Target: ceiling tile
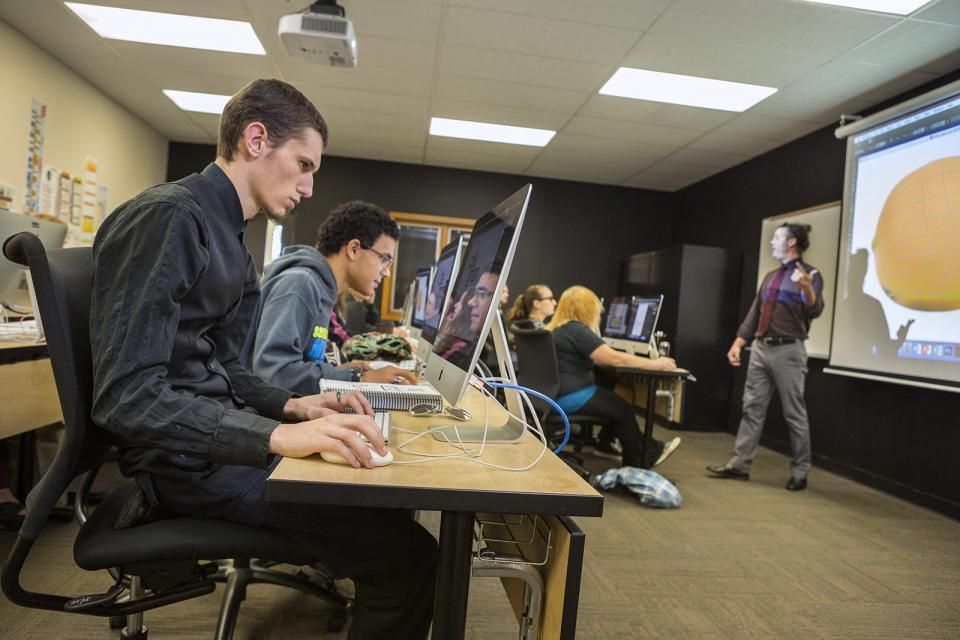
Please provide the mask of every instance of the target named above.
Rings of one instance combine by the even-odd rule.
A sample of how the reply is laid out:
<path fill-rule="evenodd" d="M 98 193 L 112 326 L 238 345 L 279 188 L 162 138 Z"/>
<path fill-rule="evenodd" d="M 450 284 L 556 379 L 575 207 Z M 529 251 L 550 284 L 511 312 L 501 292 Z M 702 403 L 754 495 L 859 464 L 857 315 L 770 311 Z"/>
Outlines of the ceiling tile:
<path fill-rule="evenodd" d="M 773 141 L 788 141 L 798 138 L 822 127 L 822 123 L 811 122 L 761 115 L 750 112 L 740 114 L 716 128 L 714 132 L 735 135 L 741 135 Z"/>
<path fill-rule="evenodd" d="M 535 128 L 557 131 L 564 126 L 569 119 L 569 115 L 552 112 L 499 106 L 469 102 L 436 99 L 431 106 L 430 116 Z"/>
<path fill-rule="evenodd" d="M 336 145 L 332 142 L 328 152 L 329 156 L 348 157 L 389 161 L 413 164 L 421 164 L 423 157 L 423 146 L 409 146 L 357 141 L 346 142 Z"/>
<path fill-rule="evenodd" d="M 519 157 L 509 157 L 440 149 L 428 146 L 424 162 L 428 165 L 443 166 L 485 171 L 516 174 L 523 174 L 526 168 L 530 163 L 530 159 Z"/>
<path fill-rule="evenodd" d="M 700 148 L 686 147 L 670 155 L 666 161 L 670 163 L 679 163 L 716 169 L 722 169 L 737 165 L 748 159 L 748 155 L 711 150 Z"/>
<path fill-rule="evenodd" d="M 956 25 L 960 25 L 960 0 L 940 0 L 936 2 L 912 15 L 912 19 L 931 21 L 947 24 Z"/>
<path fill-rule="evenodd" d="M 647 101 L 600 95 L 594 95 L 580 111 L 578 115 L 606 119 L 620 120 L 653 125 L 659 125 L 703 131 L 710 130 L 733 118 L 736 114 L 732 112 Z"/>
<path fill-rule="evenodd" d="M 578 134 L 627 141 L 651 143 L 678 147 L 686 144 L 702 135 L 702 131 L 669 127 L 658 125 L 641 124 L 630 122 L 581 116 L 576 116 L 563 128 L 563 133 Z"/>
<path fill-rule="evenodd" d="M 413 96 L 429 96 L 432 88 L 433 80 L 432 69 L 414 66 L 402 69 L 390 69 L 374 68 L 361 64 L 356 68 L 343 68 L 325 67 L 287 59 L 277 62 L 284 80 L 296 84 L 308 84 L 319 88 L 330 87 Z"/>
<path fill-rule="evenodd" d="M 828 56 L 807 54 L 737 43 L 722 43 L 711 39 L 693 40 L 666 33 L 650 33 L 645 35 L 622 61 L 621 66 L 729 81 L 756 84 L 777 88 L 785 86 L 829 61 Z"/>
<path fill-rule="evenodd" d="M 364 111 L 427 117 L 429 98 L 421 96 L 411 96 L 383 93 L 377 93 L 332 87 L 317 87 L 313 85 L 295 85 L 321 109 L 338 108 L 348 109 L 361 104 Z"/>
<path fill-rule="evenodd" d="M 607 169 L 615 169 L 622 172 L 627 176 L 631 175 L 649 166 L 662 157 L 650 156 L 628 156 L 605 152 L 578 151 L 569 149 L 547 147 L 537 158 L 537 162 L 546 162 L 570 165 L 595 166 Z"/>
<path fill-rule="evenodd" d="M 655 21 L 672 0 L 646 0 L 642 3 L 635 0 L 592 0 L 588 3 L 581 0 L 449 0 L 449 4 L 526 15 L 637 30 L 645 30 Z"/>
<path fill-rule="evenodd" d="M 625 161 L 634 163 L 637 167 L 644 166 L 661 159 L 678 150 L 676 146 L 626 140 L 614 140 L 591 136 L 585 136 L 563 132 L 557 135 L 546 148 L 544 152 L 561 151 L 594 156 L 608 156 L 618 160 L 613 166 L 619 166 Z"/>
<path fill-rule="evenodd" d="M 787 142 L 774 141 L 737 134 L 731 134 L 714 131 L 705 134 L 691 143 L 688 148 L 727 153 L 748 157 L 760 155 Z"/>
<path fill-rule="evenodd" d="M 493 106 L 501 106 L 543 110 L 571 115 L 591 96 L 586 92 L 577 92 L 541 87 L 476 79 L 454 76 L 439 76 L 435 96 L 440 100 L 468 102 Z"/>
<path fill-rule="evenodd" d="M 499 157 L 512 158 L 519 158 L 529 162 L 539 155 L 542 148 L 524 145 L 508 144 L 435 136 L 427 136 L 427 154 L 438 152 L 456 154 L 454 153 L 476 154 Z"/>
<path fill-rule="evenodd" d="M 526 174 L 534 176 L 558 179 L 605 184 L 619 184 L 631 176 L 635 172 L 628 168 L 614 168 L 588 164 L 572 163 L 541 158 L 536 161 L 527 169 Z"/>
<path fill-rule="evenodd" d="M 907 20 L 865 43 L 845 53 L 840 58 L 883 66 L 901 72 L 922 68 L 950 54 L 960 52 L 960 26 L 934 24 Z"/>
<path fill-rule="evenodd" d="M 130 66 L 150 75 L 154 70 L 171 69 L 187 69 L 195 73 L 211 75 L 221 74 L 250 80 L 265 77 L 272 77 L 276 75 L 276 67 L 268 56 L 239 54 L 119 41 L 110 41 L 110 47 Z"/>
<path fill-rule="evenodd" d="M 637 40 L 638 34 L 630 30 L 499 12 L 477 10 L 460 7 L 450 7 L 446 15 L 443 40 L 445 44 L 489 49 L 562 59 L 597 63 L 616 64 Z"/>
<path fill-rule="evenodd" d="M 597 91 L 610 76 L 614 68 L 610 65 L 562 60 L 487 49 L 445 45 L 440 48 L 439 72 L 443 74 L 502 81 L 533 86 L 552 87 L 576 91 Z"/>
<path fill-rule="evenodd" d="M 700 0 L 676 0 L 649 30 L 649 34 L 662 34 L 674 37 L 690 46 L 705 42 L 719 50 L 726 47 L 754 47 L 765 49 L 789 51 L 803 54 L 833 57 L 859 44 L 896 23 L 899 18 L 876 13 L 851 10 L 808 2 L 789 2 L 781 0 L 730 0 L 707 2 Z"/>

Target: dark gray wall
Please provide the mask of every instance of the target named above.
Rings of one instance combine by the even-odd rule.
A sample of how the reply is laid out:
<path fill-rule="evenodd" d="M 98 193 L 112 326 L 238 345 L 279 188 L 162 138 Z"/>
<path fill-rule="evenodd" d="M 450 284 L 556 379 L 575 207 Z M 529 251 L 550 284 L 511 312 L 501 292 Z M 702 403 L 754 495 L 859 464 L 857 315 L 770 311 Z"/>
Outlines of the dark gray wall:
<path fill-rule="evenodd" d="M 302 202 L 295 212 L 295 242 L 313 245 L 317 228 L 330 210 L 341 203 L 355 198 L 370 201 L 392 211 L 457 216 L 474 219 L 528 182 L 533 183 L 533 192 L 508 283 L 514 295 L 532 283 L 543 282 L 553 287 L 557 295 L 568 286 L 579 283 L 610 299 L 619 288 L 622 260 L 626 255 L 669 245 L 673 220 L 673 195 L 665 193 L 557 180 L 325 156 L 315 182 L 313 197 Z M 201 169 L 215 156 L 214 146 L 170 143 L 167 179 L 174 180 Z"/>
<path fill-rule="evenodd" d="M 960 394 L 869 381 L 823 373 L 825 360 L 811 359 L 806 392 L 815 463 L 960 518 Z M 833 125 L 678 192 L 674 242 L 718 245 L 742 250 L 744 258 L 739 314 L 744 315 L 755 294 L 758 260 L 756 244 L 765 217 L 842 199 L 846 142 L 835 139 Z M 788 452 L 788 433 L 777 400 L 768 415 L 764 444 Z M 877 106 L 872 113 L 959 78 L 958 72 L 931 84 Z M 743 371 L 737 372 L 729 429 L 734 431 L 740 415 L 740 396 L 743 386 Z M 831 318 L 821 318 L 817 322 L 830 322 Z M 729 345 L 718 345 L 724 353 Z"/>

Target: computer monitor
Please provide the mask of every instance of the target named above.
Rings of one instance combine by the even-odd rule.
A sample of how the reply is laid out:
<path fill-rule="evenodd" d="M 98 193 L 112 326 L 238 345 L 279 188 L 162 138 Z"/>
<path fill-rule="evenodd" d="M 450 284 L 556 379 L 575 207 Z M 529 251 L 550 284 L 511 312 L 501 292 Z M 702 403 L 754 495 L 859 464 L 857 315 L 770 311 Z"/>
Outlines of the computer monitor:
<path fill-rule="evenodd" d="M 67 226 L 63 223 L 51 221 L 9 211 L 0 211 L 0 246 L 7 238 L 24 231 L 30 232 L 38 236 L 46 249 L 58 248 L 62 247 L 67 231 Z M 24 278 L 25 268 L 10 261 L 5 257 L 0 257 L 0 303 L 16 311 L 28 313 L 31 308 L 30 296 Z"/>
<path fill-rule="evenodd" d="M 411 327 L 413 311 L 414 297 L 415 281 L 411 281 L 406 294 L 401 312 L 400 321 L 400 326 L 407 327 Z"/>
<path fill-rule="evenodd" d="M 424 377 L 453 405 L 459 402 L 478 359 L 487 333 L 497 312 L 497 307 L 515 251 L 532 187 L 528 184 L 477 219 L 461 261 L 461 267 L 445 305 L 448 311 L 444 313 Z M 466 431 L 460 428 L 459 432 L 462 436 Z"/>
<path fill-rule="evenodd" d="M 433 267 L 429 266 L 417 270 L 414 279 L 413 308 L 411 322 L 411 326 L 418 328 L 422 328 L 426 316 L 427 306 L 427 300 L 433 271 Z"/>
<path fill-rule="evenodd" d="M 627 332 L 630 304 L 625 297 L 616 297 L 612 301 L 608 310 L 604 330 L 604 336 L 612 338 L 623 338 Z"/>
<path fill-rule="evenodd" d="M 663 299 L 663 294 L 658 297 L 652 297 L 646 298 L 634 297 L 631 302 L 629 328 L 626 336 L 628 340 L 650 343 L 653 337 Z"/>
<path fill-rule="evenodd" d="M 441 319 L 446 309 L 446 304 L 459 271 L 461 259 L 466 241 L 458 238 L 445 246 L 441 251 L 434 273 L 426 304 L 426 316 L 421 329 L 421 334 L 417 357 L 424 363 L 429 355 L 437 335 Z"/>

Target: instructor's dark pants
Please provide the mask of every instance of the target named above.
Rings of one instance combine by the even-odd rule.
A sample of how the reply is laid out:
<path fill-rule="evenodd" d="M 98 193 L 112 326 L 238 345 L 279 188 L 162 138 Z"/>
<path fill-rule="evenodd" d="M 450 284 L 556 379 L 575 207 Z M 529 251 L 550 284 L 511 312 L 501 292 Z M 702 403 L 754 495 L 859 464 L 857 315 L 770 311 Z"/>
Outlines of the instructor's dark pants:
<path fill-rule="evenodd" d="M 161 504 L 175 514 L 195 517 L 200 514 L 221 518 L 251 526 L 266 526 L 281 531 L 310 551 L 335 577 L 350 577 L 356 586 L 356 596 L 353 620 L 348 636 L 349 640 L 426 639 L 432 617 L 437 545 L 433 536 L 411 518 L 409 511 L 399 510 L 266 502 L 265 497 L 266 480 L 279 458 L 267 470 L 237 466 L 221 466 L 204 473 L 175 478 L 153 475 L 153 481 Z"/>

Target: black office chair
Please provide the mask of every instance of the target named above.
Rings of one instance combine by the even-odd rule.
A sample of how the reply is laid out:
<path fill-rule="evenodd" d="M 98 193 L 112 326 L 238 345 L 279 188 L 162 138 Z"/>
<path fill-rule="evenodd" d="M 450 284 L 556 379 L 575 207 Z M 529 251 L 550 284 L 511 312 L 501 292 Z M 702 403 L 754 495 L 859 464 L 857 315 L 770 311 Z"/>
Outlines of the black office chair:
<path fill-rule="evenodd" d="M 266 528 L 254 528 L 218 519 L 163 517 L 144 512 L 145 501 L 139 487 L 131 481 L 109 493 L 91 513 L 84 503 L 97 470 L 111 456 L 112 435 L 95 424 L 90 417 L 93 387 L 89 324 L 92 272 L 92 253 L 90 247 L 46 250 L 35 235 L 24 232 L 8 238 L 2 247 L 6 258 L 30 268 L 66 428 L 54 461 L 27 498 L 27 514 L 0 575 L 2 591 L 15 605 L 71 613 L 109 617 L 113 629 L 121 626 L 126 616 L 123 638 L 147 638 L 142 612 L 212 592 L 218 580 L 227 583 L 215 633 L 217 640 L 231 638 L 248 584 L 265 583 L 288 586 L 331 602 L 335 611 L 327 623 L 328 630 L 339 631 L 345 624 L 350 603 L 332 588 L 332 581 L 323 587 L 302 576 L 267 569 L 270 564 L 308 565 L 316 560 L 285 534 Z M 88 571 L 109 570 L 114 585 L 100 594 L 69 596 L 30 592 L 21 587 L 20 575 L 28 555 L 56 503 L 71 482 L 82 474 L 86 475 L 75 497 L 76 511 L 82 525 L 74 546 L 75 563 Z"/>
<path fill-rule="evenodd" d="M 520 385 L 536 390 L 551 398 L 556 398 L 559 388 L 557 361 L 552 332 L 542 327 L 528 326 L 523 322 L 511 324 L 510 330 L 514 338 L 518 363 L 517 378 Z M 592 433 L 594 425 L 607 426 L 613 423 L 610 419 L 599 416 L 581 413 L 567 414 L 572 429 L 574 425 L 581 427 L 579 435 L 572 433 L 571 440 L 577 453 L 581 450 L 584 444 L 592 443 Z M 565 430 L 565 426 L 562 419 L 549 404 L 538 398 L 530 397 L 540 415 L 540 419 L 549 439 L 559 442 Z M 585 478 L 590 478 L 590 472 L 584 466 L 584 458 L 569 452 L 561 452 L 560 457 Z"/>

